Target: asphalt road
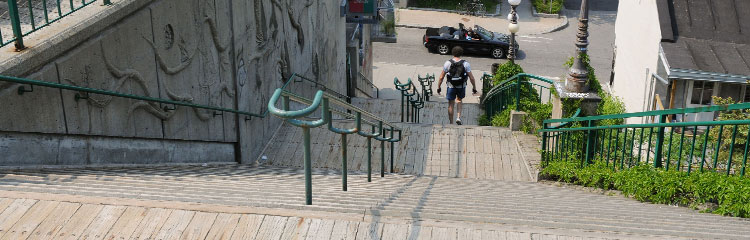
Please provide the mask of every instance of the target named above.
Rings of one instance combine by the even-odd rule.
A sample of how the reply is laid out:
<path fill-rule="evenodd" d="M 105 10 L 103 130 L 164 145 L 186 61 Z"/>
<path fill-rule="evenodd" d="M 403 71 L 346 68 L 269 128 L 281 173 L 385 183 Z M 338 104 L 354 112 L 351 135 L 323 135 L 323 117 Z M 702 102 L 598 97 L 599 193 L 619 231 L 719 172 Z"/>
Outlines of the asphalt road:
<path fill-rule="evenodd" d="M 567 71 L 563 65 L 568 59 L 574 55 L 577 26 L 578 11 L 573 10 L 566 11 L 570 21 L 569 26 L 562 30 L 542 35 L 518 36 L 520 51 L 516 61 L 523 67 L 525 71 L 532 74 L 550 77 L 564 77 Z M 422 45 L 423 29 L 397 28 L 398 38 L 398 43 L 374 43 L 373 49 L 374 61 L 401 64 L 435 66 L 440 66 L 450 57 L 435 53 L 431 53 Z M 611 69 L 614 41 L 614 26 L 617 12 L 611 11 L 591 11 L 590 16 L 589 54 L 598 79 L 605 85 L 609 80 Z M 497 62 L 504 63 L 508 59 L 494 59 L 487 55 L 470 55 L 463 57 L 471 63 L 473 69 L 489 71 L 492 64 Z"/>

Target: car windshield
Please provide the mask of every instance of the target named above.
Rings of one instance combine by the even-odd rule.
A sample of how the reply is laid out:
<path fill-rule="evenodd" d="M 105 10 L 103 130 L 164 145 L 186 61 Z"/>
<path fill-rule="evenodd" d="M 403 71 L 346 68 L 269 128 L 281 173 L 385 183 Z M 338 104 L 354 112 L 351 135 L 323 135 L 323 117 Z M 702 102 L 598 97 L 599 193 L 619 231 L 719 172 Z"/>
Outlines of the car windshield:
<path fill-rule="evenodd" d="M 493 33 L 486 30 L 480 26 L 476 25 L 475 26 L 475 31 L 484 39 L 493 39 L 494 35 Z"/>

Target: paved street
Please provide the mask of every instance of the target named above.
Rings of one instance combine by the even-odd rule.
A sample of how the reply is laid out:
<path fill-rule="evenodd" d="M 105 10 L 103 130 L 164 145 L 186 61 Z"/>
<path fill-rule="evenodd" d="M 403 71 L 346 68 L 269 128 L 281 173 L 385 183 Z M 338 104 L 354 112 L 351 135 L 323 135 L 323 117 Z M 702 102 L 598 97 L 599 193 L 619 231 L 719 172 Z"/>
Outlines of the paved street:
<path fill-rule="evenodd" d="M 570 22 L 569 26 L 559 31 L 551 33 L 538 35 L 522 35 L 517 37 L 521 48 L 517 60 L 528 73 L 550 77 L 564 77 L 566 70 L 562 64 L 574 54 L 574 44 L 577 27 L 578 10 L 566 10 Z M 449 58 L 435 53 L 430 53 L 422 45 L 422 39 L 425 29 L 398 28 L 398 43 L 374 43 L 374 62 L 383 63 L 400 64 L 413 71 L 413 65 L 435 66 L 435 73 L 439 75 L 439 67 Z M 589 51 L 597 76 L 604 85 L 608 82 L 611 69 L 614 39 L 614 26 L 616 18 L 616 11 L 591 11 L 590 16 L 590 42 Z M 472 65 L 473 70 L 490 71 L 492 63 L 498 62 L 505 63 L 506 59 L 495 60 L 488 56 L 469 55 L 465 57 Z M 382 77 L 387 79 L 413 77 L 423 72 L 416 72 L 408 76 L 402 76 L 405 73 L 388 68 L 388 72 L 382 73 Z M 378 69 L 373 69 L 378 76 Z"/>

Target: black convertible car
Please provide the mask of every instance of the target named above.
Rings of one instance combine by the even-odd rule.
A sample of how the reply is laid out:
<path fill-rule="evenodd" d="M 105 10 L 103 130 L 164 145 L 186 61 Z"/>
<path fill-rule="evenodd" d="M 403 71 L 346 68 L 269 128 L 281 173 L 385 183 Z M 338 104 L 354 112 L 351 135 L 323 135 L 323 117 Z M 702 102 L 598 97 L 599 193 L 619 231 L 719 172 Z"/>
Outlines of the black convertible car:
<path fill-rule="evenodd" d="M 461 46 L 467 52 L 482 54 L 489 54 L 495 58 L 504 58 L 508 52 L 510 40 L 508 35 L 501 33 L 491 32 L 476 24 L 473 30 L 474 34 L 473 38 L 469 35 L 469 31 L 465 29 L 463 24 L 459 23 L 459 28 L 449 27 L 445 26 L 440 28 L 428 28 L 423 39 L 423 44 L 430 52 L 437 52 L 444 55 L 449 53 L 454 46 Z M 516 42 L 515 49 L 518 50 L 518 45 Z"/>

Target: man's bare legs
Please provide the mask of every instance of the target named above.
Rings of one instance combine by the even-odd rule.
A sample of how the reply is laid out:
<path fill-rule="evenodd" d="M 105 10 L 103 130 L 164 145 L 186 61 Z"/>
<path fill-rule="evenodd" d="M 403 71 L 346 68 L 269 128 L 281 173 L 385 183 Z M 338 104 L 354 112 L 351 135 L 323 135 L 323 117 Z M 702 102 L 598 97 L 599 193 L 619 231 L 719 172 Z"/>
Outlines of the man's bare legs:
<path fill-rule="evenodd" d="M 457 106 L 456 119 L 460 119 L 461 118 L 462 106 L 462 100 L 461 98 L 457 98 L 456 101 Z"/>
<path fill-rule="evenodd" d="M 449 104 L 448 107 L 449 123 L 452 124 L 453 124 L 453 108 L 454 110 L 455 101 L 454 100 L 450 100 L 448 104 Z"/>
<path fill-rule="evenodd" d="M 456 100 L 453 100 L 449 101 L 448 106 L 449 123 L 453 125 L 454 120 L 453 115 L 454 117 L 454 107 L 458 108 L 457 109 L 456 115 L 456 119 L 460 119 L 461 115 L 462 107 L 462 99 L 460 98 L 456 98 Z"/>

